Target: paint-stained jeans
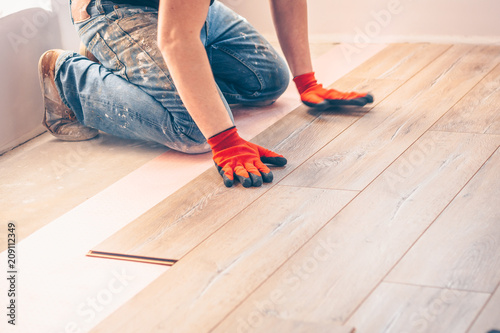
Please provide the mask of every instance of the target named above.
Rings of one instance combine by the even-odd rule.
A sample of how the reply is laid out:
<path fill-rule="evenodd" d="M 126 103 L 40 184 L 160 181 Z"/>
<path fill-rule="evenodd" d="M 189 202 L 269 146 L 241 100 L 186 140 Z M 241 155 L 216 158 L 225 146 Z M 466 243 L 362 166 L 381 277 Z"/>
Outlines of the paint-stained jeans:
<path fill-rule="evenodd" d="M 73 52 L 65 52 L 58 59 L 56 65 L 56 83 L 63 101 L 72 109 L 82 124 L 121 137 L 154 141 L 185 153 L 199 153 L 209 151 L 206 141 L 184 106 L 176 90 L 157 44 L 157 10 L 153 8 L 118 5 L 102 0 L 93 0 L 86 10 L 91 16 L 74 23 L 82 41 L 90 52 L 100 61 L 101 65 Z M 205 46 L 215 79 L 228 112 L 232 116 L 228 104 L 261 104 L 275 100 L 284 92 L 289 81 L 288 70 L 284 61 L 261 35 L 244 19 L 217 1 L 210 8 L 200 38 Z"/>

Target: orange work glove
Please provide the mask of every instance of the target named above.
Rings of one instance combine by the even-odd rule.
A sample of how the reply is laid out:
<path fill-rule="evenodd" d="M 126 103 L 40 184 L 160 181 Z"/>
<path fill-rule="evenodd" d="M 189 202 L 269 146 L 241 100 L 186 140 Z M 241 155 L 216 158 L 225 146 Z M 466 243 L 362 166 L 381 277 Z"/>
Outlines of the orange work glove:
<path fill-rule="evenodd" d="M 326 89 L 320 84 L 318 84 L 313 72 L 294 77 L 293 81 L 294 81 L 300 94 L 302 102 L 308 106 L 323 108 L 330 106 L 341 106 L 348 105 L 363 106 L 374 101 L 372 94 L 352 92 L 342 92 L 332 89 Z"/>
<path fill-rule="evenodd" d="M 231 187 L 234 182 L 234 174 L 244 187 L 256 186 L 255 187 L 261 186 L 263 182 L 270 183 L 273 179 L 273 175 L 270 169 L 263 163 L 267 163 L 279 166 L 284 166 L 288 161 L 282 156 L 262 147 L 242 139 L 237 133 L 237 129 L 234 126 L 212 137 L 207 140 L 212 149 L 214 162 L 219 172 L 223 178 L 224 183 L 226 187 Z"/>

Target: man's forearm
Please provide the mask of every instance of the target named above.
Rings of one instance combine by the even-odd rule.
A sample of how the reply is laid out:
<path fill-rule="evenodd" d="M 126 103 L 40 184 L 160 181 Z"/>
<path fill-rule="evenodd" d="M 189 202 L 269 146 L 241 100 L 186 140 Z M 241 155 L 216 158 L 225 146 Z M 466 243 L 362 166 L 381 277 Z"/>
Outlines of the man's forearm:
<path fill-rule="evenodd" d="M 169 67 L 169 70 L 180 96 L 187 110 L 205 137 L 208 138 L 234 125 L 233 124 L 223 103 L 217 89 L 205 50 L 200 42 L 195 40 L 191 41 L 182 40 L 177 43 L 173 43 L 163 48 L 162 51 Z"/>
<path fill-rule="evenodd" d="M 205 21 L 209 4 L 208 0 L 160 0 L 158 28 L 158 44 L 178 92 L 187 110 L 202 133 L 207 139 L 233 126 L 232 121 L 219 94 L 205 49 L 200 39 L 200 31 Z"/>
<path fill-rule="evenodd" d="M 307 15 L 307 0 L 270 0 L 272 14 L 279 41 L 293 76 L 296 76 L 313 71 L 309 47 Z"/>

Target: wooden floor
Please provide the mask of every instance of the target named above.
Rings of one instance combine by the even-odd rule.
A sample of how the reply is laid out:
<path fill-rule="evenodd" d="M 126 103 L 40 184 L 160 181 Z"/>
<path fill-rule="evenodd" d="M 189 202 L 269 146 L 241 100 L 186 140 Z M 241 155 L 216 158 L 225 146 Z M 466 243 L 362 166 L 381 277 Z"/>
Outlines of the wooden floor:
<path fill-rule="evenodd" d="M 334 84 L 336 89 L 372 91 L 376 100 L 372 107 L 338 109 L 316 113 L 303 105 L 285 117 L 252 140 L 287 156 L 289 165 L 274 170 L 275 182 L 260 188 L 224 188 L 215 169 L 207 171 L 92 250 L 178 260 L 171 268 L 95 328 L 95 332 L 351 332 L 354 327 L 357 332 L 486 332 L 500 325 L 500 46 L 396 44 L 388 47 Z"/>

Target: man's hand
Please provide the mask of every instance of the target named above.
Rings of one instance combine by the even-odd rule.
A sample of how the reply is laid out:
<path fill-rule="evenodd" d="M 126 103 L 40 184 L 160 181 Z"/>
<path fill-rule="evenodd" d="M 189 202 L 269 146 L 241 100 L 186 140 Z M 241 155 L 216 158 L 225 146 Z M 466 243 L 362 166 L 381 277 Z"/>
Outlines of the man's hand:
<path fill-rule="evenodd" d="M 341 106 L 348 105 L 363 106 L 374 101 L 372 94 L 352 92 L 342 92 L 332 89 L 326 89 L 320 84 L 318 84 L 313 72 L 308 73 L 297 76 L 293 79 L 300 94 L 302 102 L 308 106 L 318 108 L 323 108 L 331 106 Z"/>
<path fill-rule="evenodd" d="M 219 172 L 223 178 L 224 183 L 226 187 L 231 187 L 234 182 L 234 175 L 244 187 L 256 187 L 261 186 L 263 182 L 268 183 L 273 181 L 273 175 L 270 169 L 263 163 L 267 163 L 279 166 L 284 166 L 288 161 L 282 156 L 262 147 L 247 141 L 243 139 L 239 136 L 235 127 L 231 127 L 207 140 L 211 147 L 213 152 L 213 159 Z"/>

